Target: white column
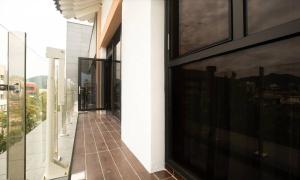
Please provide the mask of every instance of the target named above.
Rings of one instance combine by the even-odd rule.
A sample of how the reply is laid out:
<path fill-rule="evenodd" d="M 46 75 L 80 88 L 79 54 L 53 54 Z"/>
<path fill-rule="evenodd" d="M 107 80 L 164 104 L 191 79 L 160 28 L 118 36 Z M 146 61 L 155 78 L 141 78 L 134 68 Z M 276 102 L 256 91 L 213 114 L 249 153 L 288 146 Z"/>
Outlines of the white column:
<path fill-rule="evenodd" d="M 46 53 L 47 58 L 49 58 L 48 80 L 47 81 L 47 117 L 46 122 L 47 126 L 46 133 L 46 161 L 44 179 L 54 179 L 60 177 L 61 177 L 66 174 L 67 174 L 67 167 L 64 167 L 64 165 L 56 160 L 54 157 L 55 142 L 55 138 L 57 138 L 55 126 L 56 121 L 55 114 L 55 103 L 56 99 L 55 94 L 55 71 L 56 73 L 55 59 L 63 59 L 64 57 L 64 50 L 59 49 L 51 48 L 48 47 Z"/>
<path fill-rule="evenodd" d="M 63 136 L 67 135 L 66 124 L 66 87 L 66 80 L 65 82 L 66 77 L 65 64 L 65 59 L 59 59 L 59 67 L 58 76 L 59 74 L 58 81 L 58 104 L 60 107 L 59 116 L 59 120 L 61 120 L 61 134 L 59 135 Z"/>
<path fill-rule="evenodd" d="M 154 172 L 164 169 L 165 156 L 164 153 L 165 149 L 164 134 L 165 125 L 164 92 L 164 0 L 123 0 L 122 9 L 122 102 L 122 139 L 129 148 L 149 172 Z"/>
<path fill-rule="evenodd" d="M 50 176 L 50 164 L 52 163 L 53 159 L 53 155 L 54 143 L 53 138 L 55 133 L 54 132 L 54 120 L 55 120 L 54 116 L 55 94 L 53 93 L 55 90 L 55 79 L 54 81 L 55 75 L 55 61 L 54 59 L 50 59 L 49 62 L 48 76 L 47 85 L 47 113 L 46 118 L 47 116 L 46 123 L 47 121 L 46 141 L 46 165 L 45 176 L 48 177 Z"/>

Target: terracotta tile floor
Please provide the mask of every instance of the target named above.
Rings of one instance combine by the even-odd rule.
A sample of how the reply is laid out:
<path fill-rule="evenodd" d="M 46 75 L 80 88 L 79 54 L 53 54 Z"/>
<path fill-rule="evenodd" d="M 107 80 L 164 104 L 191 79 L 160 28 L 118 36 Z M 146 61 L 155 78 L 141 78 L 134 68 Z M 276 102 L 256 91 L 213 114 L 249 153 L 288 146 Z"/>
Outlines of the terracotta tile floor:
<path fill-rule="evenodd" d="M 97 180 L 105 179 L 106 180 L 116 180 L 120 179 L 129 180 L 159 180 L 157 179 L 171 180 L 176 178 L 167 171 L 161 171 L 150 175 L 130 151 L 121 141 L 121 133 L 120 122 L 109 115 L 101 115 L 96 112 L 81 113 L 78 120 L 73 159 L 71 173 L 71 179 L 74 180 L 80 179 Z"/>

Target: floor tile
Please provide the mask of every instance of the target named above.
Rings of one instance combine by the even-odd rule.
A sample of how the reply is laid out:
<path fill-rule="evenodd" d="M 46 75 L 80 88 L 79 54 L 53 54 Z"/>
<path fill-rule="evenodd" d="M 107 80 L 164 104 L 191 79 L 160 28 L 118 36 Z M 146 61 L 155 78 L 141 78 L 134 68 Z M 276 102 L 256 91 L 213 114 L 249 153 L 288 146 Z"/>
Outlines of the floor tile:
<path fill-rule="evenodd" d="M 78 126 L 76 134 L 75 146 L 72 165 L 72 179 L 76 179 L 99 180 L 103 179 L 110 180 L 147 180 L 170 179 L 176 179 L 166 171 L 158 172 L 154 174 L 147 173 L 147 171 L 139 161 L 121 140 L 121 126 L 120 122 L 111 116 L 94 112 L 89 112 L 81 115 L 78 122 Z"/>
<path fill-rule="evenodd" d="M 97 153 L 93 154 L 90 154 L 86 155 L 87 174 L 87 179 L 92 180 L 99 180 L 104 179 L 102 172 L 102 171 L 99 159 Z"/>
<path fill-rule="evenodd" d="M 172 176 L 171 175 L 169 172 L 165 171 L 161 171 L 153 173 L 160 179 L 165 179 Z"/>
<path fill-rule="evenodd" d="M 103 172 L 105 177 L 105 179 L 109 179 L 114 180 L 121 179 L 120 175 L 116 166 L 109 152 L 107 151 L 105 152 L 100 152 L 99 155 L 101 163 L 103 168 Z"/>

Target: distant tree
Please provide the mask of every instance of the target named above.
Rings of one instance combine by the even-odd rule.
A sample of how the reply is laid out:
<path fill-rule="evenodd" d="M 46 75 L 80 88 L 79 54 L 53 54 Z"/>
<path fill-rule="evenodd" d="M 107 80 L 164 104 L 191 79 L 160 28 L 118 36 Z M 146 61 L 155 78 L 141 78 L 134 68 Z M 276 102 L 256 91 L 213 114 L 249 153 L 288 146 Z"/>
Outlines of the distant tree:
<path fill-rule="evenodd" d="M 0 133 L 0 154 L 6 151 L 6 135 L 4 133 Z"/>
<path fill-rule="evenodd" d="M 6 152 L 6 136 L 4 128 L 5 129 L 6 129 L 8 124 L 8 122 L 7 113 L 3 111 L 1 111 L 0 114 L 0 125 L 1 129 L 0 136 L 0 154 L 4 152 L 5 150 Z"/>
<path fill-rule="evenodd" d="M 0 114 L 0 127 L 4 129 L 7 127 L 8 123 L 7 113 L 3 111 L 1 111 Z"/>
<path fill-rule="evenodd" d="M 26 96 L 26 134 L 30 132 L 32 130 L 38 125 L 40 120 L 41 120 L 40 115 L 41 110 L 40 103 L 41 105 L 39 97 L 36 95 L 34 96 Z"/>
<path fill-rule="evenodd" d="M 39 98 L 41 103 L 41 119 L 42 121 L 46 120 L 47 103 L 47 92 L 42 92 L 39 94 Z"/>

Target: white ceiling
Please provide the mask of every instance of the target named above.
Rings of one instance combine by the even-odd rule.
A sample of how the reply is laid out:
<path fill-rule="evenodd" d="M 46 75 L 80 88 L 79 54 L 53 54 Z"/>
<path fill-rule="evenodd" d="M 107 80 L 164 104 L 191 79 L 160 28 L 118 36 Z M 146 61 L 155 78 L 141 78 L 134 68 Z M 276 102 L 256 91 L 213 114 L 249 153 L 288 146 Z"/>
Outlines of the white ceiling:
<path fill-rule="evenodd" d="M 102 0 L 53 0 L 55 1 L 57 5 L 57 9 L 60 10 L 64 17 L 68 19 L 74 18 L 79 20 L 84 21 L 94 22 L 95 16 L 97 11 L 99 11 L 99 10 L 102 5 Z"/>

